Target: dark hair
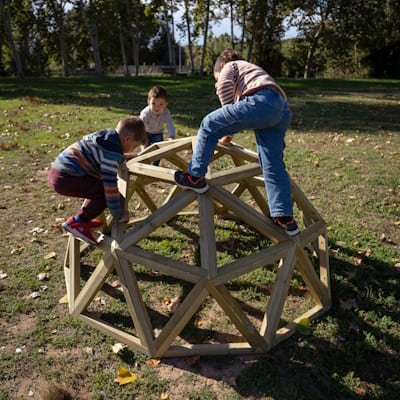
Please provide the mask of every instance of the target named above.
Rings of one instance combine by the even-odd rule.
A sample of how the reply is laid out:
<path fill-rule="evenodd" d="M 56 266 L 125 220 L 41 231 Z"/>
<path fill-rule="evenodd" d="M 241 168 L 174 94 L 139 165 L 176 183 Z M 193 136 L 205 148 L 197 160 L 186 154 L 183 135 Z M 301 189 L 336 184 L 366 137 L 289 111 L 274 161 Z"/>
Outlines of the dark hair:
<path fill-rule="evenodd" d="M 160 86 L 153 86 L 155 87 L 151 88 L 148 94 L 148 97 L 149 99 L 154 98 L 162 98 L 168 101 L 168 97 L 167 92 L 164 87 Z"/>
<path fill-rule="evenodd" d="M 116 128 L 116 130 L 121 137 L 131 136 L 135 142 L 137 142 L 141 144 L 145 144 L 147 139 L 145 128 L 143 121 L 139 117 L 131 116 L 120 120 Z"/>
<path fill-rule="evenodd" d="M 224 63 L 225 64 L 231 61 L 244 60 L 244 59 L 240 52 L 232 49 L 226 49 L 220 54 L 215 63 L 214 68 L 214 72 L 220 72 L 222 68 L 221 69 L 221 64 Z"/>

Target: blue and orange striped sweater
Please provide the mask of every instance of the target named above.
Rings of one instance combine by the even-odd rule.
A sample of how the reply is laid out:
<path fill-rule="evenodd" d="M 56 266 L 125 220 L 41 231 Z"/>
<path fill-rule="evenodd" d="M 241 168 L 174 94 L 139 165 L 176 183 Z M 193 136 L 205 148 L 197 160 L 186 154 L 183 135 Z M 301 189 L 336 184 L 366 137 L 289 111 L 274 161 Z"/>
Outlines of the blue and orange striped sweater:
<path fill-rule="evenodd" d="M 121 144 L 118 133 L 114 130 L 110 129 L 104 129 L 86 136 L 81 140 L 76 142 L 61 152 L 52 164 L 53 168 L 61 172 L 76 176 L 82 176 L 89 175 L 102 180 L 104 188 L 106 202 L 112 216 L 118 220 L 121 218 L 121 209 L 120 196 L 117 182 L 118 166 L 125 160 Z"/>

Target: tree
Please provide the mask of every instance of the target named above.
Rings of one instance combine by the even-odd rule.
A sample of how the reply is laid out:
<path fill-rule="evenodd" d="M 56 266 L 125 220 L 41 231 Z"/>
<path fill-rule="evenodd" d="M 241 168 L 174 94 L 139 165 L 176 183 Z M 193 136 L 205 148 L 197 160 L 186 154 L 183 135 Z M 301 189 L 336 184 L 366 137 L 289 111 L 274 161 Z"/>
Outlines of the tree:
<path fill-rule="evenodd" d="M 189 57 L 190 59 L 191 71 L 193 74 L 194 70 L 194 60 L 193 53 L 192 30 L 192 25 L 193 21 L 192 16 L 192 4 L 191 0 L 184 0 L 184 7 L 183 22 L 177 26 L 184 32 L 186 28 L 188 43 Z"/>
<path fill-rule="evenodd" d="M 34 2 L 37 7 L 38 12 L 37 21 L 44 21 L 45 29 L 42 40 L 47 41 L 51 30 L 58 33 L 58 38 L 60 57 L 64 72 L 64 76 L 70 76 L 70 71 L 68 57 L 68 52 L 66 43 L 65 26 L 64 27 L 65 19 L 65 10 L 70 1 L 64 0 L 38 0 Z"/>
<path fill-rule="evenodd" d="M 113 0 L 113 4 L 115 9 L 116 17 L 118 21 L 119 39 L 120 40 L 121 54 L 124 72 L 125 77 L 130 75 L 127 59 L 124 42 L 124 32 L 122 18 L 121 14 L 118 8 L 118 5 L 117 0 Z"/>
<path fill-rule="evenodd" d="M 95 9 L 92 0 L 89 0 L 87 5 L 85 0 L 78 0 L 78 3 L 81 10 L 83 19 L 89 35 L 92 50 L 94 59 L 96 72 L 98 76 L 102 76 L 102 70 L 100 50 L 98 34 L 95 15 Z M 90 17 L 91 18 L 87 17 L 89 12 Z"/>
<path fill-rule="evenodd" d="M 281 66 L 283 59 L 281 52 L 281 41 L 284 32 L 283 25 L 284 14 L 285 7 L 283 2 L 279 0 L 253 0 L 250 17 L 248 24 L 248 29 L 251 34 L 248 56 L 248 59 L 253 58 L 255 63 L 261 66 L 273 75 L 281 75 Z"/>
<path fill-rule="evenodd" d="M 200 74 L 203 74 L 207 47 L 208 34 L 210 21 L 210 15 L 211 11 L 210 8 L 211 4 L 211 0 L 202 0 L 197 2 L 197 6 L 195 8 L 195 16 L 198 27 L 199 25 L 199 30 L 203 32 L 203 42 L 201 59 L 200 66 Z"/>
<path fill-rule="evenodd" d="M 297 28 L 301 34 L 307 41 L 309 43 L 305 67 L 304 70 L 304 79 L 309 78 L 311 73 L 313 60 L 316 48 L 319 40 L 326 26 L 331 13 L 335 5 L 339 4 L 339 0 L 295 0 L 290 3 L 294 9 L 291 18 L 292 22 L 294 21 Z"/>
<path fill-rule="evenodd" d="M 11 47 L 12 48 L 13 58 L 16 65 L 17 73 L 19 78 L 24 78 L 24 73 L 22 65 L 17 48 L 15 44 L 13 34 L 11 20 L 11 15 L 10 4 L 9 0 L 5 0 L 6 10 L 6 14 L 4 11 L 4 7 L 3 0 L 0 0 L 0 10 L 2 18 L 5 24 Z"/>

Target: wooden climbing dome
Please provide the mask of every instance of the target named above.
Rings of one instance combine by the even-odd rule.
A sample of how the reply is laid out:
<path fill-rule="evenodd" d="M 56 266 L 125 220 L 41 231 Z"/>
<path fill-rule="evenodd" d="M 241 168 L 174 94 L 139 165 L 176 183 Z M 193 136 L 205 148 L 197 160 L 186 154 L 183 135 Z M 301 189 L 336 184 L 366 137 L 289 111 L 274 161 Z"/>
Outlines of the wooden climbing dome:
<path fill-rule="evenodd" d="M 263 178 L 256 153 L 234 143 L 227 146 L 218 144 L 206 177 L 210 188 L 205 194 L 198 194 L 189 190 L 183 191 L 174 184 L 174 174 L 177 169 L 186 170 L 196 140 L 196 136 L 153 144 L 120 170 L 120 192 L 125 200 L 125 208 L 136 197 L 147 206 L 148 214 L 136 219 L 132 218 L 128 224 L 119 224 L 108 218 L 97 246 L 88 245 L 70 234 L 64 267 L 70 314 L 134 349 L 153 358 L 199 355 L 258 353 L 266 352 L 293 334 L 301 320 L 313 320 L 328 310 L 331 304 L 327 230 L 325 222 L 296 184 L 292 180 L 292 193 L 297 219 L 303 231 L 294 238 L 290 238 L 270 220 Z M 200 262 L 196 265 L 155 253 L 138 245 L 143 239 L 178 216 L 186 214 L 195 214 L 198 219 Z M 191 288 L 174 313 L 170 313 L 164 326 L 156 332 L 152 324 L 151 305 L 144 300 L 135 268 L 139 264 L 165 276 L 191 284 Z M 180 333 L 192 319 L 203 302 L 210 297 L 215 300 L 242 337 L 241 341 L 226 342 L 190 343 L 179 340 Z M 269 240 L 270 245 L 224 265 L 218 265 L 215 232 L 215 224 L 218 218 L 233 218 L 250 227 Z M 276 265 L 276 276 L 259 325 L 255 324 L 245 311 L 246 307 L 230 293 L 229 284 L 232 280 L 269 265 Z M 133 329 L 125 329 L 102 319 L 97 313 L 90 311 L 90 306 L 110 278 L 110 274 L 117 274 Z M 299 273 L 313 300 L 313 307 L 283 326 L 282 314 L 294 271 Z M 99 251 L 104 255 L 85 281 L 81 275 L 81 258 L 84 252 Z M 167 194 L 161 205 L 154 201 L 148 190 L 154 184 L 163 184 Z M 221 159 L 232 164 L 229 168 L 216 167 Z M 152 162 L 159 159 L 169 167 L 153 167 Z"/>

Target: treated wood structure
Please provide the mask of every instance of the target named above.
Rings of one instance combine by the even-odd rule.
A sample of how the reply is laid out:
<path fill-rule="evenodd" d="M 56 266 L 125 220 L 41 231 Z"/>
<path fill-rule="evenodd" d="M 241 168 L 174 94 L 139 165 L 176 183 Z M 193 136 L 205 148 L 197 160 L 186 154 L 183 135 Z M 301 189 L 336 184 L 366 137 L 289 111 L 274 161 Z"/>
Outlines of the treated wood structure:
<path fill-rule="evenodd" d="M 70 235 L 64 266 L 70 313 L 94 327 L 135 349 L 152 357 L 168 357 L 177 356 L 265 352 L 294 333 L 299 322 L 304 318 L 313 319 L 325 312 L 331 305 L 327 231 L 326 224 L 296 184 L 292 180 L 292 194 L 296 211 L 296 217 L 302 228 L 302 232 L 294 238 L 290 238 L 270 220 L 263 179 L 258 161 L 257 154 L 234 143 L 228 146 L 218 145 L 207 175 L 210 190 L 203 194 L 181 190 L 174 184 L 174 173 L 176 169 L 186 169 L 197 137 L 189 137 L 172 141 L 157 143 L 148 148 L 138 157 L 128 162 L 120 172 L 120 192 L 127 208 L 130 200 L 137 196 L 148 208 L 148 214 L 138 219 L 132 218 L 128 224 L 120 224 L 107 220 L 106 227 L 97 246 L 90 246 Z M 155 335 L 148 307 L 143 299 L 134 265 L 142 265 L 176 279 L 191 283 L 193 287 L 159 333 Z M 198 223 L 201 264 L 194 265 L 167 257 L 142 248 L 138 243 L 164 224 L 185 213 L 197 215 Z M 203 302 L 209 296 L 215 300 L 244 339 L 238 343 L 176 343 L 179 336 Z M 215 221 L 219 218 L 236 218 L 270 240 L 271 245 L 225 265 L 218 265 L 216 252 Z M 228 282 L 257 269 L 272 264 L 276 265 L 276 276 L 262 322 L 257 327 L 251 320 L 240 303 L 229 291 Z M 134 329 L 133 333 L 104 321 L 88 309 L 95 296 L 100 292 L 112 272 L 117 274 L 122 287 L 124 297 Z M 285 325 L 280 327 L 283 309 L 295 267 L 300 274 L 313 300 L 313 307 Z M 103 257 L 85 282 L 81 283 L 81 254 L 94 248 L 104 251 Z M 167 189 L 167 195 L 162 204 L 157 204 L 149 193 L 148 187 L 161 182 Z M 228 169 L 217 170 L 215 166 L 223 159 L 228 159 L 232 166 Z M 159 158 L 173 167 L 165 168 L 150 165 Z M 198 202 L 194 213 L 187 208 L 194 202 Z"/>

